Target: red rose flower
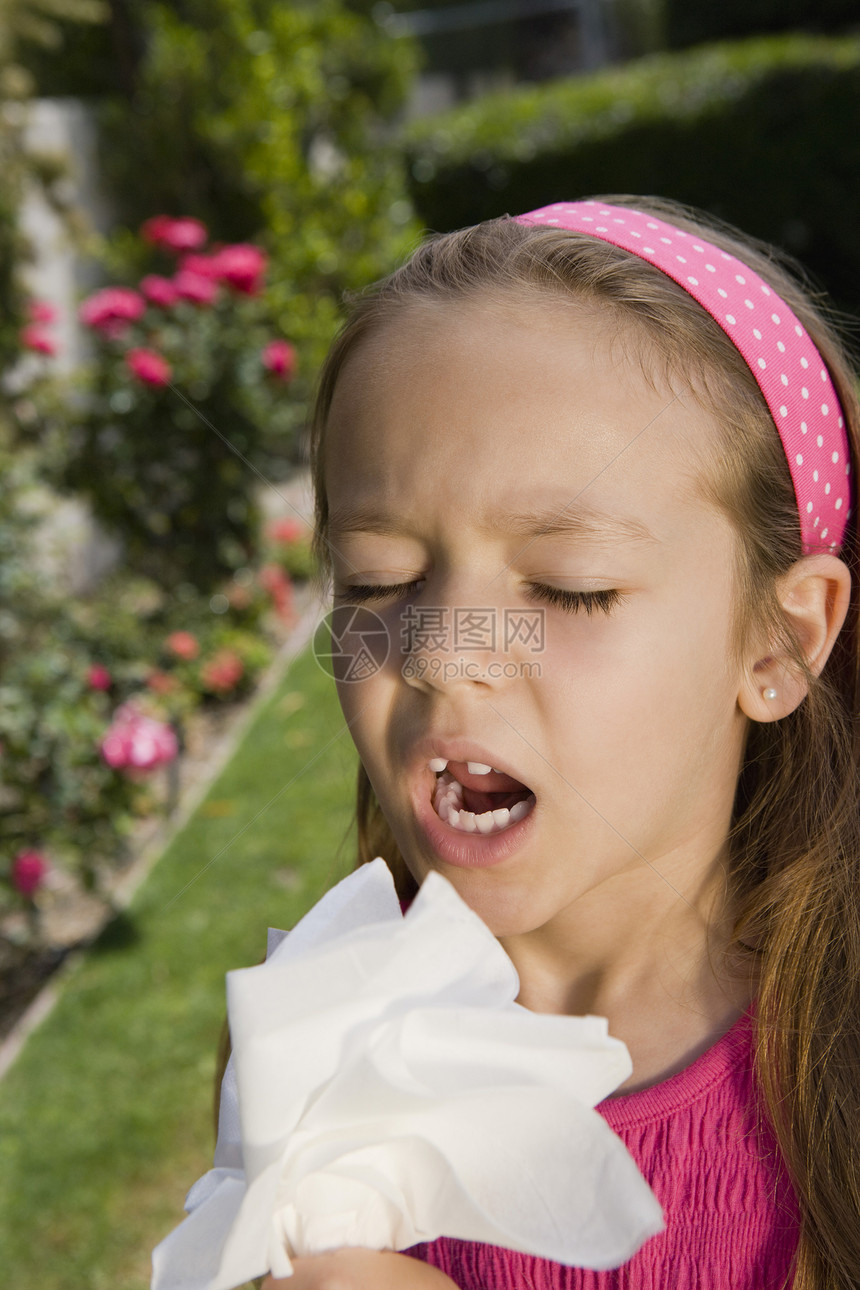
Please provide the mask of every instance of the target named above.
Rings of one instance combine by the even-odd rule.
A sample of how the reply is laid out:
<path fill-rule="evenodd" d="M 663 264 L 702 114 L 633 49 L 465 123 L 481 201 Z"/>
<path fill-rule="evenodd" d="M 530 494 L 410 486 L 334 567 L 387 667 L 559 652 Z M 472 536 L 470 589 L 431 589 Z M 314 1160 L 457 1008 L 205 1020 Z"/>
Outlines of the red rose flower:
<path fill-rule="evenodd" d="M 240 657 L 233 651 L 229 649 L 222 649 L 201 668 L 201 680 L 205 688 L 220 693 L 226 693 L 234 689 L 244 674 L 244 666 Z"/>
<path fill-rule="evenodd" d="M 172 693 L 178 688 L 179 682 L 177 678 L 165 672 L 155 669 L 149 673 L 147 680 L 147 685 L 149 689 L 158 694 L 165 695 Z"/>
<path fill-rule="evenodd" d="M 240 244 L 226 245 L 218 251 L 214 258 L 220 279 L 226 282 L 237 291 L 251 295 L 256 294 L 261 290 L 267 263 L 267 257 L 264 251 L 254 244 Z"/>
<path fill-rule="evenodd" d="M 262 351 L 262 363 L 273 375 L 286 382 L 291 380 L 295 373 L 297 362 L 297 355 L 294 346 L 284 340 L 277 339 L 269 342 Z"/>
<path fill-rule="evenodd" d="M 216 255 L 196 254 L 192 253 L 182 257 L 178 266 L 181 271 L 187 271 L 205 277 L 217 280 L 221 277 Z"/>
<path fill-rule="evenodd" d="M 140 226 L 140 234 L 148 243 L 159 245 L 164 243 L 167 234 L 174 222 L 173 217 L 165 215 L 158 215 L 148 219 Z"/>
<path fill-rule="evenodd" d="M 217 294 L 217 283 L 210 277 L 181 268 L 174 277 L 173 284 L 178 297 L 198 305 L 209 306 L 214 302 Z"/>
<path fill-rule="evenodd" d="M 33 300 L 27 304 L 27 316 L 30 321 L 37 323 L 53 323 L 57 321 L 58 317 L 58 311 L 55 305 L 47 301 Z"/>
<path fill-rule="evenodd" d="M 31 323 L 24 326 L 19 333 L 19 339 L 23 347 L 33 351 L 52 356 L 57 353 L 58 346 L 56 341 L 44 327 L 37 323 Z"/>
<path fill-rule="evenodd" d="M 148 275 L 141 280 L 140 289 L 142 293 L 150 303 L 163 308 L 168 308 L 176 302 L 177 296 L 176 288 L 171 280 L 159 275 Z"/>
<path fill-rule="evenodd" d="M 79 308 L 79 318 L 85 324 L 111 338 L 119 337 L 127 330 L 130 324 L 140 318 L 146 308 L 146 302 L 138 292 L 122 287 L 107 287 L 98 291 L 84 301 Z"/>
<path fill-rule="evenodd" d="M 168 649 L 179 658 L 190 660 L 198 656 L 200 649 L 199 641 L 192 633 L 185 631 L 177 631 L 169 635 L 166 642 Z"/>
<path fill-rule="evenodd" d="M 90 688 L 105 691 L 109 689 L 112 683 L 111 675 L 107 668 L 100 664 L 95 664 L 89 667 L 87 677 L 87 681 Z"/>
<path fill-rule="evenodd" d="M 158 352 L 145 348 L 135 348 L 128 351 L 125 356 L 126 366 L 135 377 L 146 384 L 156 387 L 162 387 L 170 381 L 172 374 L 172 370 L 168 362 Z"/>
<path fill-rule="evenodd" d="M 206 241 L 208 234 L 206 227 L 201 221 L 188 217 L 174 218 L 163 214 L 147 220 L 141 227 L 141 235 L 150 243 L 163 246 L 175 252 L 189 251 L 198 248 Z"/>
<path fill-rule="evenodd" d="M 45 857 L 40 853 L 34 850 L 25 850 L 17 854 L 12 862 L 11 873 L 11 881 L 16 890 L 30 900 L 42 885 L 50 867 Z"/>
<path fill-rule="evenodd" d="M 269 526 L 268 533 L 272 540 L 288 544 L 298 541 L 305 535 L 306 526 L 296 519 L 284 518 L 272 522 Z"/>

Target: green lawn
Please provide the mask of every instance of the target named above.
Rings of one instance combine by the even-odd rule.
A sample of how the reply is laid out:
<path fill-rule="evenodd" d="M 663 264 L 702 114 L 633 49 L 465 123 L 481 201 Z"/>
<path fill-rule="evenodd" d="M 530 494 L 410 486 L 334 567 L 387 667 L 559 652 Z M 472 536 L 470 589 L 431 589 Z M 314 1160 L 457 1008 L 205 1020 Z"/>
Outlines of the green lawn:
<path fill-rule="evenodd" d="M 263 957 L 267 925 L 288 928 L 333 884 L 352 869 L 354 846 L 351 823 L 356 757 L 330 681 L 307 652 L 292 662 L 278 689 L 262 707 L 241 745 L 192 819 L 165 852 L 127 912 L 71 977 L 54 1012 L 32 1037 L 0 1088 L 0 1281 L 14 1290 L 142 1290 L 149 1285 L 149 1250 L 181 1219 L 184 1191 L 210 1164 L 213 1144 L 212 1085 L 217 1043 L 224 1014 L 224 973 Z"/>

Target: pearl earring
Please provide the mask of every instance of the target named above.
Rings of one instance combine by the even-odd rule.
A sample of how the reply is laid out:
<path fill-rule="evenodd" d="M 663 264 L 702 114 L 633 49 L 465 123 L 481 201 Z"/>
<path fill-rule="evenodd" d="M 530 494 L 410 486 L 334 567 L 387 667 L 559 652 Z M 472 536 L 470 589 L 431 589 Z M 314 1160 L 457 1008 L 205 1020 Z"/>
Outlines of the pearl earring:
<path fill-rule="evenodd" d="M 769 700 L 774 700 L 778 697 L 778 693 L 777 689 L 771 687 L 763 690 L 762 693 L 764 699 Z"/>

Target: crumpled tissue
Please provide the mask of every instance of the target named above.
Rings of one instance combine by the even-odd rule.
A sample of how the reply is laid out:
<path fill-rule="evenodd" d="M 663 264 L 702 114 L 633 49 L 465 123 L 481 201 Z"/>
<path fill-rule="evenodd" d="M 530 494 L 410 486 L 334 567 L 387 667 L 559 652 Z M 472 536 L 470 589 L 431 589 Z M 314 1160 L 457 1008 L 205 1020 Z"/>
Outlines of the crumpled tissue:
<path fill-rule="evenodd" d="M 442 1235 L 495 1244 L 575 1266 L 602 1269 L 619 1266 L 663 1226 L 661 1208 L 620 1139 L 593 1108 L 629 1076 L 632 1068 L 626 1045 L 608 1035 L 606 1018 L 536 1014 L 515 1003 L 520 984 L 512 963 L 487 927 L 440 874 L 430 872 L 404 916 L 388 868 L 380 857 L 339 883 L 288 933 L 271 932 L 267 962 L 227 974 L 228 1013 L 233 1049 L 223 1084 L 215 1167 L 194 1184 L 185 1203 L 190 1216 L 154 1250 L 152 1290 L 231 1290 L 264 1273 L 289 1277 L 293 1258 L 347 1245 L 400 1250 Z"/>

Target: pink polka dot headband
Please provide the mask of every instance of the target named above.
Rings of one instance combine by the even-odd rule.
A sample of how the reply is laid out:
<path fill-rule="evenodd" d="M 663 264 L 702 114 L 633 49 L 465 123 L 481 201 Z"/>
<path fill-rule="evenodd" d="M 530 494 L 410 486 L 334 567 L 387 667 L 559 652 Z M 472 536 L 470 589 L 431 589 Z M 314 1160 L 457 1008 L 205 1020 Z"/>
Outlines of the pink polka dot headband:
<path fill-rule="evenodd" d="M 628 251 L 659 268 L 695 298 L 729 336 L 753 373 L 768 405 L 785 450 L 799 508 L 804 554 L 835 549 L 841 545 L 850 513 L 851 481 L 850 453 L 843 411 L 830 375 L 816 347 L 788 305 L 749 266 L 710 243 L 643 211 L 591 201 L 557 203 L 516 217 L 521 224 L 553 226 L 584 232 Z"/>

